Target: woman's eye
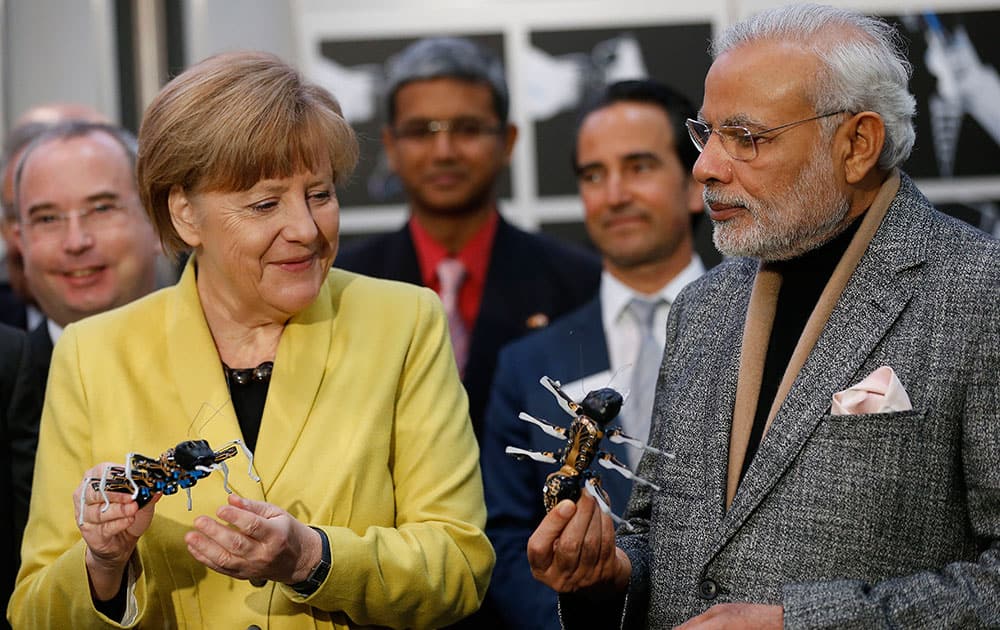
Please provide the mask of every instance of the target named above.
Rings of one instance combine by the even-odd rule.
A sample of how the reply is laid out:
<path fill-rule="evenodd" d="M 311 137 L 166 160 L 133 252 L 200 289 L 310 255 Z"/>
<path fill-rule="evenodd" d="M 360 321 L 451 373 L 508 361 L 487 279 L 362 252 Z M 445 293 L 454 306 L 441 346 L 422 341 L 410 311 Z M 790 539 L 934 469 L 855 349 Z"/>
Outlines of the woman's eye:
<path fill-rule="evenodd" d="M 269 200 L 254 204 L 250 207 L 255 211 L 260 212 L 267 212 L 272 210 L 277 206 L 277 202 Z"/>

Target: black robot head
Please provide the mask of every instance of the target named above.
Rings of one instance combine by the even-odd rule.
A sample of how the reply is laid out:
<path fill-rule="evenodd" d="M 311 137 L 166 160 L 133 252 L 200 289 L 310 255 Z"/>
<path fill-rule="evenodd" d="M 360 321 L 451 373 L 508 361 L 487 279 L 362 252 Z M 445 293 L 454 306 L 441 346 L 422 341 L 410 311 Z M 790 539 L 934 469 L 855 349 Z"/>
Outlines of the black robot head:
<path fill-rule="evenodd" d="M 612 421 L 619 413 L 623 403 L 623 399 L 620 393 L 610 388 L 603 388 L 589 392 L 580 404 L 582 413 L 603 427 Z"/>

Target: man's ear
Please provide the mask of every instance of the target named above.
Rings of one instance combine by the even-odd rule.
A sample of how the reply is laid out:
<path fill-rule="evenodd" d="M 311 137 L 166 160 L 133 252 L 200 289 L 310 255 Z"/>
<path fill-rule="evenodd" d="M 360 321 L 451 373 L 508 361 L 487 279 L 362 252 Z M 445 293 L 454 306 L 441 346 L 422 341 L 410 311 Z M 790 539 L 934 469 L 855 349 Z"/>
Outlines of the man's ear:
<path fill-rule="evenodd" d="M 382 127 L 381 138 L 389 168 L 393 173 L 397 173 L 396 139 L 390 127 L 386 125 Z"/>
<path fill-rule="evenodd" d="M 23 251 L 24 247 L 23 242 L 23 235 L 21 222 L 18 220 L 10 220 L 3 216 L 0 221 L 3 221 L 3 237 L 11 241 L 19 250 Z"/>
<path fill-rule="evenodd" d="M 503 133 L 504 152 L 505 158 L 505 163 L 509 165 L 511 159 L 514 146 L 518 136 L 518 129 L 516 125 L 512 123 L 508 123 Z"/>
<path fill-rule="evenodd" d="M 857 184 L 878 168 L 878 163 L 885 141 L 885 128 L 881 116 L 874 112 L 866 111 L 856 114 L 843 124 L 836 134 L 842 150 L 844 174 L 848 184 Z"/>
<path fill-rule="evenodd" d="M 187 194 L 181 186 L 173 185 L 168 196 L 168 206 L 172 223 L 178 234 L 186 244 L 193 248 L 197 248 L 201 244 L 199 223 L 194 209 Z"/>

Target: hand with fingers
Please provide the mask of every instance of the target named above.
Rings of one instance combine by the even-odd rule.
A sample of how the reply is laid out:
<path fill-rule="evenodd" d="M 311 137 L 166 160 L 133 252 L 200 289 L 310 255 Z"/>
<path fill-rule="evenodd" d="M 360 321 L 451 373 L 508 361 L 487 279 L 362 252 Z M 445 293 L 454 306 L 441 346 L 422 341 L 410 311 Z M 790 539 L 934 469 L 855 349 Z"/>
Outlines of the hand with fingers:
<path fill-rule="evenodd" d="M 719 604 L 713 606 L 702 614 L 692 618 L 680 626 L 675 630 L 724 630 L 728 628 L 738 628 L 762 630 L 780 630 L 783 626 L 783 608 L 779 605 L 771 605 L 736 602 Z"/>
<path fill-rule="evenodd" d="M 625 592 L 631 573 L 631 563 L 624 551 L 616 546 L 614 525 L 610 517 L 601 511 L 594 498 L 585 493 L 575 504 L 565 499 L 549 512 L 529 539 L 527 547 L 528 560 L 534 577 L 560 593 L 574 592 L 586 589 L 607 592 Z"/>
<path fill-rule="evenodd" d="M 154 507 L 161 495 L 157 494 L 150 503 L 140 509 L 136 501 L 127 493 L 107 492 L 107 507 L 104 499 L 98 491 L 93 489 L 90 480 L 100 478 L 105 467 L 113 464 L 104 463 L 93 467 L 84 475 L 84 482 L 74 491 L 73 500 L 76 522 L 87 547 L 86 564 L 94 597 L 102 601 L 110 600 L 118 593 L 126 567 L 140 537 L 150 525 L 154 512 Z"/>
<path fill-rule="evenodd" d="M 271 504 L 230 495 L 227 504 L 217 510 L 216 515 L 222 522 L 201 515 L 194 520 L 195 529 L 184 535 L 188 549 L 194 558 L 212 570 L 238 579 L 267 580 L 289 584 L 304 582 L 322 557 L 322 541 L 320 533 L 297 520 L 287 512 Z"/>

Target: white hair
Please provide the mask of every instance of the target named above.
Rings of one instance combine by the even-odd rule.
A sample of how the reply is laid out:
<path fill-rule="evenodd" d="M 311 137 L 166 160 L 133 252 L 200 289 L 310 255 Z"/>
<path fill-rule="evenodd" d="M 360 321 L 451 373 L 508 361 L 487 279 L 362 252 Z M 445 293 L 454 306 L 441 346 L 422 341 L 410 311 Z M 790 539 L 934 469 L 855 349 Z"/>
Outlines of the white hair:
<path fill-rule="evenodd" d="M 790 41 L 800 43 L 817 55 L 822 67 L 813 84 L 813 100 L 818 114 L 843 110 L 851 112 L 874 111 L 882 117 L 885 128 L 885 141 L 877 166 L 887 170 L 900 165 L 910 155 L 915 139 L 913 120 L 917 102 L 907 87 L 912 68 L 905 55 L 902 39 L 896 29 L 882 20 L 843 9 L 823 5 L 803 4 L 779 7 L 761 12 L 726 29 L 715 41 L 711 50 L 713 58 L 735 48 L 761 40 Z M 835 118 L 823 121 L 825 130 L 832 132 L 839 120 Z"/>

